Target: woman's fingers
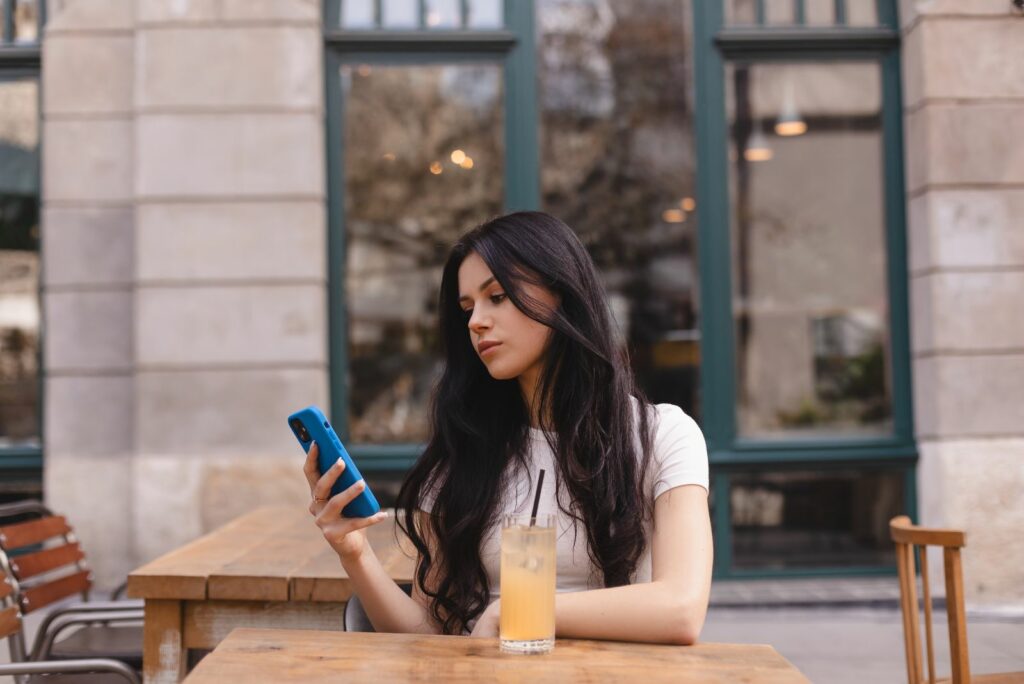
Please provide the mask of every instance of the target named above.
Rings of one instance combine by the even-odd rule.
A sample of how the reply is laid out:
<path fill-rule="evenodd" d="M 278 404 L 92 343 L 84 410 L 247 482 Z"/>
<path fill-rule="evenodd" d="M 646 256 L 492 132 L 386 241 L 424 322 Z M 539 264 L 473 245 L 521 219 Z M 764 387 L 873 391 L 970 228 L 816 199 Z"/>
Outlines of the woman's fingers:
<path fill-rule="evenodd" d="M 330 496 L 330 492 L 337 479 L 345 469 L 345 465 L 343 459 L 339 459 L 314 483 L 312 492 L 314 499 L 325 500 Z"/>
<path fill-rule="evenodd" d="M 360 480 L 330 499 L 321 511 L 321 517 L 327 516 L 327 519 L 340 516 L 342 509 L 346 506 L 365 490 L 366 485 L 364 480 Z"/>
<path fill-rule="evenodd" d="M 384 511 L 380 511 L 372 516 L 365 518 L 348 518 L 333 516 L 330 523 L 320 525 L 326 539 L 334 543 L 340 543 L 349 534 L 355 531 L 361 530 L 381 522 L 388 518 L 388 514 Z M 323 514 L 318 519 L 318 525 L 322 518 Z"/>
<path fill-rule="evenodd" d="M 318 449 L 317 445 L 314 441 L 311 445 L 304 463 L 303 470 L 311 490 L 315 487 L 317 481 L 320 477 L 318 462 Z"/>

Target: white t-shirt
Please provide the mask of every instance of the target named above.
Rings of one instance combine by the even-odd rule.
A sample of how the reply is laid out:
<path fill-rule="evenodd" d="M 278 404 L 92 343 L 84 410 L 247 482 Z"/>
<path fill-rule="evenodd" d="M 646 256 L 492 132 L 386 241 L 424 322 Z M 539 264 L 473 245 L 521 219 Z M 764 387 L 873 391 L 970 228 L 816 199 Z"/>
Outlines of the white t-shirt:
<path fill-rule="evenodd" d="M 553 514 L 556 518 L 557 592 L 565 592 L 599 588 L 603 586 L 603 576 L 589 559 L 586 533 L 581 523 L 576 531 L 573 519 L 561 511 L 557 504 L 554 484 L 556 468 L 552 451 L 543 432 L 530 427 L 530 466 L 506 491 L 500 515 L 529 515 L 532 505 L 533 485 L 541 468 L 546 472 L 537 515 Z M 652 413 L 653 449 L 648 476 L 648 488 L 652 504 L 664 492 L 682 485 L 698 485 L 709 490 L 709 472 L 706 445 L 700 429 L 692 418 L 675 405 L 659 404 Z M 481 558 L 488 576 L 491 602 L 500 596 L 500 524 L 485 533 L 481 546 Z M 638 563 L 633 579 L 634 583 L 651 581 L 651 554 L 652 522 L 648 521 L 643 528 L 647 543 Z M 568 492 L 561 485 L 559 494 L 564 504 L 568 502 Z"/>

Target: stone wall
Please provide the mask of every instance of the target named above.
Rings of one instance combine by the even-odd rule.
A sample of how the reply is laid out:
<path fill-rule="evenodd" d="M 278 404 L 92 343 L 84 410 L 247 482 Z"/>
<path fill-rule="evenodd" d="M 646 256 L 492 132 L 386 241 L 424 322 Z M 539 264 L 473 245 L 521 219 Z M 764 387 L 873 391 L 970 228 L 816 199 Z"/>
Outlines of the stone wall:
<path fill-rule="evenodd" d="M 134 567 L 258 505 L 307 499 L 300 456 L 284 421 L 288 412 L 310 403 L 327 405 L 326 260 L 322 47 L 319 3 L 308 0 L 65 0 L 52 6 L 44 42 L 44 305 L 46 313 L 45 493 L 52 506 L 70 515 L 91 558 L 99 585 L 112 586 Z"/>
<path fill-rule="evenodd" d="M 1024 603 L 1024 548 L 1017 542 L 1024 524 L 1024 324 L 1024 128 L 1024 17 L 1006 0 L 903 0 L 902 5 L 905 119 L 915 414 L 921 458 L 918 473 L 920 511 L 924 524 L 966 529 L 968 544 L 964 553 L 966 591 L 969 603 Z M 937 556 L 931 567 L 941 571 Z"/>

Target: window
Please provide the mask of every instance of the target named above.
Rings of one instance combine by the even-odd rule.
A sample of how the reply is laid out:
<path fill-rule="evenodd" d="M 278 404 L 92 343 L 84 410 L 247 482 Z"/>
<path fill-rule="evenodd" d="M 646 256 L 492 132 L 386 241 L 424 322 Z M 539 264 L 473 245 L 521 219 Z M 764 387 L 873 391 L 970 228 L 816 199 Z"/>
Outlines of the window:
<path fill-rule="evenodd" d="M 440 368 L 436 337 L 436 300 L 443 260 L 456 237 L 483 216 L 538 207 L 536 107 L 532 2 L 481 0 L 335 0 L 324 5 L 328 122 L 330 356 L 332 420 L 385 504 L 426 440 L 429 395 Z"/>
<path fill-rule="evenodd" d="M 41 451 L 40 298 L 39 167 L 40 153 L 40 52 L 37 40 L 43 20 L 40 4 L 30 0 L 3 3 L 3 31 L 0 43 L 0 472 L 4 484 L 0 488 L 0 501 L 41 494 Z"/>
<path fill-rule="evenodd" d="M 890 516 L 914 510 L 914 445 L 911 419 L 905 264 L 898 25 L 894 3 L 851 0 L 728 0 L 696 4 L 695 52 L 697 91 L 698 200 L 701 206 L 700 245 L 703 336 L 709 341 L 702 355 L 702 393 L 715 492 L 716 572 L 718 576 L 819 573 L 852 568 L 865 572 L 893 572 L 883 524 Z"/>

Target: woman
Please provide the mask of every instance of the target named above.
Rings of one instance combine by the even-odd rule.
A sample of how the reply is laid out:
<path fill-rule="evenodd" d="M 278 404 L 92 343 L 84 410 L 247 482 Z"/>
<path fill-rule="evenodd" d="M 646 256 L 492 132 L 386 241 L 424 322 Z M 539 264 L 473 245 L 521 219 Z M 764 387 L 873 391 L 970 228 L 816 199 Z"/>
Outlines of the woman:
<path fill-rule="evenodd" d="M 406 478 L 398 498 L 401 525 L 419 552 L 412 597 L 396 586 L 379 563 L 361 530 L 386 518 L 383 512 L 368 519 L 345 519 L 339 511 L 366 486 L 361 482 L 326 500 L 343 464 L 319 476 L 314 446 L 304 466 L 314 500 L 310 508 L 327 541 L 338 554 L 371 621 L 379 631 L 498 635 L 500 516 L 530 511 L 532 486 L 540 469 L 548 471 L 539 512 L 557 515 L 556 636 L 686 644 L 696 641 L 705 617 L 710 588 L 712 544 L 707 498 L 708 470 L 705 443 L 697 425 L 676 406 L 646 403 L 619 348 L 605 295 L 594 266 L 582 243 L 562 221 L 539 212 L 521 212 L 495 218 L 468 233 L 455 244 L 444 268 L 440 294 L 440 325 L 446 363 L 433 397 L 431 435 L 425 451 Z"/>

